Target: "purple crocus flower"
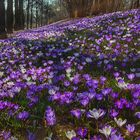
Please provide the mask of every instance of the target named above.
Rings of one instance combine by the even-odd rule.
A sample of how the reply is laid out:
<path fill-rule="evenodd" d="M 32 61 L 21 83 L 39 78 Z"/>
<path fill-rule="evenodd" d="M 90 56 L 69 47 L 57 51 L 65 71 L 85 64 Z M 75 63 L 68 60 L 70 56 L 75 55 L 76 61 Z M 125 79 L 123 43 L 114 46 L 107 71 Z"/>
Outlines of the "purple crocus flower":
<path fill-rule="evenodd" d="M 119 77 L 120 73 L 116 72 L 114 74 L 115 77 Z"/>
<path fill-rule="evenodd" d="M 84 73 L 83 78 L 87 81 L 91 80 L 91 76 L 89 74 L 85 74 Z"/>
<path fill-rule="evenodd" d="M 110 115 L 111 117 L 115 117 L 119 114 L 118 113 L 115 109 L 111 109 L 110 111 Z"/>
<path fill-rule="evenodd" d="M 109 140 L 124 140 L 124 138 L 120 135 L 115 134 L 111 135 L 111 136 Z"/>
<path fill-rule="evenodd" d="M 139 98 L 140 97 L 140 93 L 139 90 L 135 90 L 137 91 L 132 92 L 132 96 L 135 98 Z"/>
<path fill-rule="evenodd" d="M 27 133 L 28 140 L 36 140 L 36 135 L 33 133 L 29 131 L 28 130 L 28 135 Z"/>
<path fill-rule="evenodd" d="M 96 94 L 96 99 L 99 101 L 103 99 L 103 95 L 101 94 Z"/>
<path fill-rule="evenodd" d="M 114 98 L 118 98 L 118 96 L 119 96 L 117 92 L 113 92 L 112 94 L 111 92 L 111 97 Z"/>
<path fill-rule="evenodd" d="M 71 114 L 77 118 L 80 119 L 81 116 L 83 112 L 79 109 L 74 109 L 76 110 L 71 110 Z"/>
<path fill-rule="evenodd" d="M 135 125 L 133 124 L 129 124 L 127 125 L 126 126 L 127 130 L 131 133 L 135 131 Z"/>
<path fill-rule="evenodd" d="M 3 131 L 2 134 L 1 134 L 4 139 L 4 140 L 8 140 L 11 136 L 11 132 L 9 131 Z"/>
<path fill-rule="evenodd" d="M 115 102 L 115 106 L 119 109 L 122 109 L 123 107 L 123 105 L 121 101 L 119 100 Z"/>
<path fill-rule="evenodd" d="M 109 94 L 112 90 L 112 88 L 106 88 L 102 90 L 102 94 L 105 96 Z"/>
<path fill-rule="evenodd" d="M 140 112 L 136 112 L 135 115 L 136 117 L 140 119 Z"/>
<path fill-rule="evenodd" d="M 77 136 L 78 134 L 81 138 L 85 138 L 88 132 L 87 128 L 79 128 L 77 131 Z"/>
<path fill-rule="evenodd" d="M 87 106 L 89 102 L 89 98 L 87 97 L 82 99 L 81 98 L 80 102 L 83 106 Z"/>
<path fill-rule="evenodd" d="M 135 74 L 131 73 L 133 74 L 129 74 L 127 75 L 128 79 L 133 80 L 135 78 Z"/>
<path fill-rule="evenodd" d="M 48 125 L 51 126 L 55 125 L 56 123 L 56 119 L 54 110 L 49 106 L 48 106 L 45 112 L 45 119 Z"/>
<path fill-rule="evenodd" d="M 68 104 L 72 102 L 73 100 L 74 95 L 73 97 L 74 93 L 72 92 L 63 92 L 65 93 L 60 96 L 60 100 L 61 104 L 65 104 L 64 103 Z"/>
<path fill-rule="evenodd" d="M 30 114 L 26 111 L 22 111 L 24 112 L 20 112 L 17 116 L 17 118 L 21 120 L 25 120 L 28 119 L 29 115 Z"/>
<path fill-rule="evenodd" d="M 80 77 L 79 79 L 80 75 L 78 74 L 74 76 L 73 81 L 74 84 L 78 84 L 80 81 Z"/>
<path fill-rule="evenodd" d="M 67 88 L 70 84 L 70 83 L 67 79 L 65 82 L 64 80 L 64 84 Z"/>
<path fill-rule="evenodd" d="M 55 93 L 55 94 L 50 96 L 50 100 L 53 101 L 55 100 L 59 100 L 61 96 L 60 92 L 59 92 Z"/>
<path fill-rule="evenodd" d="M 108 79 L 106 77 L 102 76 L 101 75 L 100 79 L 103 83 L 104 82 Z"/>
<path fill-rule="evenodd" d="M 100 79 L 102 86 L 104 84 L 107 79 L 106 77 L 102 76 L 101 75 Z"/>

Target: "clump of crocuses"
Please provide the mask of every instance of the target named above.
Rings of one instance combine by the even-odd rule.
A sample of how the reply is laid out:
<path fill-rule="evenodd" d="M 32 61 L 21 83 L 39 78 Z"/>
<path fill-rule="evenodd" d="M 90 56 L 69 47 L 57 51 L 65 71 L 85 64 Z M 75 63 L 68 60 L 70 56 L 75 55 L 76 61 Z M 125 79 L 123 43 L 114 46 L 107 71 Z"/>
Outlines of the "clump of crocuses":
<path fill-rule="evenodd" d="M 56 118 L 54 110 L 49 106 L 46 108 L 45 115 L 45 119 L 47 123 L 47 125 L 52 126 L 56 124 Z"/>

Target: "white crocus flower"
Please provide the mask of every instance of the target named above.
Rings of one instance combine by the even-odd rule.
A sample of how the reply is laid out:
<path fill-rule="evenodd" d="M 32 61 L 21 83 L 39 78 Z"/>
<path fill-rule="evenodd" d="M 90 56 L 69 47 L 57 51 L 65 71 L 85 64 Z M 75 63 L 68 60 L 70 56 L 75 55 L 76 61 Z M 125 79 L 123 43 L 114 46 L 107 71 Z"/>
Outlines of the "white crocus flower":
<path fill-rule="evenodd" d="M 76 137 L 76 132 L 73 130 L 69 131 L 68 131 L 65 133 L 67 138 L 70 140 L 74 137 Z"/>
<path fill-rule="evenodd" d="M 98 109 L 98 110 L 94 108 L 95 109 L 89 110 L 89 112 L 88 117 L 95 118 L 97 120 L 106 113 L 105 112 L 105 111 L 101 109 Z"/>
<path fill-rule="evenodd" d="M 126 89 L 128 85 L 129 84 L 125 82 L 123 78 L 119 77 L 116 78 L 116 79 L 118 83 L 117 86 L 122 89 Z"/>
<path fill-rule="evenodd" d="M 26 81 L 27 80 L 29 83 L 31 81 L 31 77 L 27 77 Z"/>
<path fill-rule="evenodd" d="M 14 82 L 7 82 L 7 84 L 9 87 L 14 86 Z"/>
<path fill-rule="evenodd" d="M 67 70 L 66 68 L 66 73 L 71 73 L 72 71 L 71 67 L 70 69 L 69 67 Z"/>
<path fill-rule="evenodd" d="M 66 69 L 66 76 L 70 79 L 71 78 L 71 74 L 72 70 L 73 69 L 70 68 Z"/>
<path fill-rule="evenodd" d="M 86 57 L 86 62 L 89 63 L 93 62 L 92 61 L 92 59 L 88 57 L 87 59 Z"/>
<path fill-rule="evenodd" d="M 118 87 L 121 88 L 126 89 L 128 85 L 128 84 L 124 82 L 122 83 L 118 83 Z"/>
<path fill-rule="evenodd" d="M 53 89 L 51 89 L 47 92 L 51 95 L 53 95 L 57 92 Z"/>
<path fill-rule="evenodd" d="M 23 74 L 26 73 L 26 69 L 22 67 L 21 70 L 21 71 Z"/>
<path fill-rule="evenodd" d="M 120 117 L 119 119 L 115 118 L 114 119 L 115 121 L 119 127 L 121 127 L 127 122 L 126 118 L 125 120 L 122 120 Z"/>
<path fill-rule="evenodd" d="M 130 70 L 131 72 L 135 72 L 137 70 L 135 68 L 131 68 Z"/>
<path fill-rule="evenodd" d="M 110 42 L 111 44 L 116 42 L 116 40 L 110 40 Z"/>
<path fill-rule="evenodd" d="M 110 126 L 105 126 L 104 128 L 100 129 L 99 128 L 99 132 L 105 135 L 107 139 L 110 135 L 115 134 L 115 131 L 112 130 L 114 129 Z"/>
<path fill-rule="evenodd" d="M 1 78 L 4 74 L 5 73 L 0 71 L 0 76 Z"/>

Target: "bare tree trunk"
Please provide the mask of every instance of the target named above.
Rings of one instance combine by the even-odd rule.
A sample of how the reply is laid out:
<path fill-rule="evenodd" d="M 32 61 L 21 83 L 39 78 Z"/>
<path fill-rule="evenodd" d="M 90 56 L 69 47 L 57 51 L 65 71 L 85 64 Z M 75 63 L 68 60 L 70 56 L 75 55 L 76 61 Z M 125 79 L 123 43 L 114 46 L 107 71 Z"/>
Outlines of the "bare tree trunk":
<path fill-rule="evenodd" d="M 31 29 L 33 27 L 32 23 L 33 25 L 33 2 L 32 0 L 30 11 L 31 9 L 30 15 L 31 13 L 30 22 L 30 27 Z"/>
<path fill-rule="evenodd" d="M 29 29 L 29 20 L 30 16 L 29 18 L 30 8 L 30 0 L 28 0 L 27 7 L 27 29 Z"/>
<path fill-rule="evenodd" d="M 7 3 L 7 21 L 6 19 L 7 23 L 7 31 L 8 33 L 12 33 L 13 31 L 13 0 L 8 0 Z"/>
<path fill-rule="evenodd" d="M 36 0 L 36 29 L 38 26 L 38 4 Z"/>
<path fill-rule="evenodd" d="M 19 30 L 19 0 L 15 0 L 15 23 L 14 28 L 15 30 Z"/>
<path fill-rule="evenodd" d="M 23 0 L 19 0 L 19 29 L 24 29 L 24 15 L 23 4 Z"/>
<path fill-rule="evenodd" d="M 42 0 L 41 3 L 41 27 L 43 24 L 43 5 L 44 7 L 43 2 L 45 1 Z"/>
<path fill-rule="evenodd" d="M 140 6 L 140 0 L 136 0 L 134 3 L 134 8 L 139 8 Z"/>
<path fill-rule="evenodd" d="M 0 0 L 0 38 L 6 38 L 6 34 L 5 25 L 5 9 L 4 0 Z"/>

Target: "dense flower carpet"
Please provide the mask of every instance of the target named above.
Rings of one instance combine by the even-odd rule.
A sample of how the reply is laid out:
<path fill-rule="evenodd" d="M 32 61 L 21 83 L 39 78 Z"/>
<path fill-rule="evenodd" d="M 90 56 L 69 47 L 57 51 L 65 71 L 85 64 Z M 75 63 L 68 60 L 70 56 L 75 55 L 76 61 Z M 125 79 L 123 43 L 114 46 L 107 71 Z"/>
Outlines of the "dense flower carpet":
<path fill-rule="evenodd" d="M 124 12 L 117 12 L 91 18 L 76 19 L 62 23 L 50 25 L 17 33 L 14 37 L 0 41 L 0 132 L 0 136 L 7 140 L 15 137 L 21 140 L 20 134 L 24 131 L 27 132 L 29 140 L 34 140 L 36 130 L 42 128 L 47 132 L 44 137 L 48 140 L 123 140 L 130 140 L 139 139 L 140 133 L 140 10 L 133 10 Z"/>

